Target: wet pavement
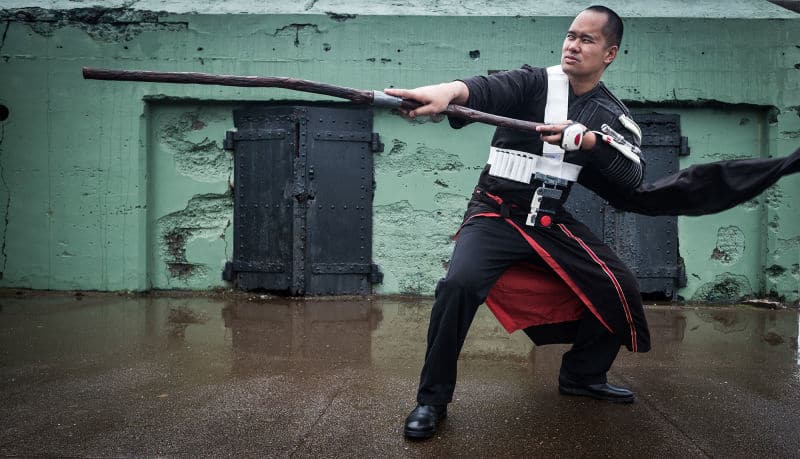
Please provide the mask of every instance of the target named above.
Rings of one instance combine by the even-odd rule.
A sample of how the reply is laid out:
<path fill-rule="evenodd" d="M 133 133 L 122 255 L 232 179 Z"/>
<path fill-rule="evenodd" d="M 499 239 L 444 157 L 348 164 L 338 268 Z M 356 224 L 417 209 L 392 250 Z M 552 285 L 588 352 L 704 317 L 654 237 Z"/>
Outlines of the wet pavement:
<path fill-rule="evenodd" d="M 609 379 L 636 390 L 638 401 L 628 406 L 558 395 L 556 381 L 559 359 L 566 346 L 533 347 L 522 333 L 506 334 L 484 307 L 477 316 L 462 357 L 456 398 L 438 435 L 427 442 L 406 441 L 401 434 L 402 421 L 413 406 L 430 305 L 426 298 L 325 299 L 300 301 L 241 295 L 219 297 L 137 297 L 106 295 L 67 295 L 5 292 L 0 295 L 0 456 L 95 456 L 378 457 L 800 457 L 800 367 L 798 311 L 742 308 L 650 306 L 647 311 L 653 337 L 653 351 L 644 355 L 621 352 Z"/>

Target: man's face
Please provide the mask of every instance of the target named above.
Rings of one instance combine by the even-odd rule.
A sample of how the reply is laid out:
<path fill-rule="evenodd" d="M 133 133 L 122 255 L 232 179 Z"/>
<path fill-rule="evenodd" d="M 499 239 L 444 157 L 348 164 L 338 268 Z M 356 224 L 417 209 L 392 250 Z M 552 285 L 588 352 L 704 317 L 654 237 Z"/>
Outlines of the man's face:
<path fill-rule="evenodd" d="M 606 39 L 602 32 L 602 28 L 606 23 L 607 19 L 605 14 L 592 11 L 583 11 L 573 21 L 567 33 L 562 49 L 561 65 L 564 72 L 568 75 L 575 77 L 595 77 L 599 79 L 608 64 L 612 62 L 617 55 L 618 46 L 608 46 Z"/>

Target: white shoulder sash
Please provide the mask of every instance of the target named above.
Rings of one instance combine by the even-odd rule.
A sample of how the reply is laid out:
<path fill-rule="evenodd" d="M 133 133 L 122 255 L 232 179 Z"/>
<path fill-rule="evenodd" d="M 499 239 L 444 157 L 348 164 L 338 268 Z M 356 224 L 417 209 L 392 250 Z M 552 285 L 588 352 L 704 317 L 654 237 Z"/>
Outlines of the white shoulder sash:
<path fill-rule="evenodd" d="M 555 123 L 562 122 L 567 120 L 569 89 L 569 84 L 567 76 L 563 71 L 560 65 L 556 65 L 547 68 L 548 81 L 547 92 L 547 97 L 544 118 L 544 123 Z M 553 159 L 559 160 L 563 159 L 564 150 L 558 146 L 547 143 L 543 144 L 543 156 Z"/>

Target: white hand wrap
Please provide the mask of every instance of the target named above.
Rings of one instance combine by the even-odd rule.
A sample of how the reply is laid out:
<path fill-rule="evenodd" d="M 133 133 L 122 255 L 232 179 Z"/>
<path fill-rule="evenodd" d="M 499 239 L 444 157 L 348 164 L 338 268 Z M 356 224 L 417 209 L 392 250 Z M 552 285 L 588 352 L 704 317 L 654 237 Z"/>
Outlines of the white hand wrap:
<path fill-rule="evenodd" d="M 572 123 L 565 128 L 562 133 L 562 139 L 561 146 L 566 151 L 575 151 L 580 149 L 585 134 L 588 130 L 585 126 L 579 123 Z"/>

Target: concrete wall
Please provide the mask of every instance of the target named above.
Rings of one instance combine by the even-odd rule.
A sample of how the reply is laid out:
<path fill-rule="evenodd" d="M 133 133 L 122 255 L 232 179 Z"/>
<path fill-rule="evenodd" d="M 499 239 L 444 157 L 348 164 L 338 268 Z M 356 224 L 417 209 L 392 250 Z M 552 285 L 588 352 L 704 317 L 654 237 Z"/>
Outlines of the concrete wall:
<path fill-rule="evenodd" d="M 285 75 L 361 88 L 408 87 L 528 64 L 556 64 L 564 31 L 582 4 L 552 2 L 546 15 L 511 9 L 480 14 L 490 6 L 467 3 L 461 16 L 417 1 L 406 15 L 388 8 L 374 14 L 353 14 L 346 6 L 313 2 L 306 11 L 255 11 L 251 14 L 220 14 L 206 11 L 153 13 L 139 3 L 136 9 L 75 8 L 76 2 L 54 3 L 50 9 L 29 8 L 29 4 L 9 4 L 0 14 L 0 103 L 9 113 L 0 124 L 0 272 L 0 286 L 46 289 L 139 290 L 154 288 L 203 289 L 226 286 L 219 276 L 232 251 L 232 202 L 228 182 L 233 161 L 221 147 L 225 130 L 233 126 L 231 110 L 245 101 L 324 101 L 325 97 L 279 90 L 88 81 L 81 79 L 81 66 L 259 75 Z M 800 16 L 758 1 L 718 2 L 685 9 L 686 15 L 650 11 L 644 2 L 621 2 L 627 30 L 620 57 L 604 78 L 618 96 L 642 109 L 680 114 L 693 153 L 680 166 L 726 158 L 783 156 L 797 148 L 800 132 Z M 474 125 L 455 132 L 444 123 L 408 122 L 386 112 L 377 112 L 374 123 L 387 148 L 376 156 L 374 258 L 386 274 L 378 293 L 431 293 L 450 257 L 452 237 L 486 155 L 491 127 Z M 690 284 L 679 293 L 687 299 L 708 300 L 773 295 L 797 302 L 800 283 L 800 177 L 787 178 L 756 200 L 716 216 L 680 219 L 680 244 Z"/>

